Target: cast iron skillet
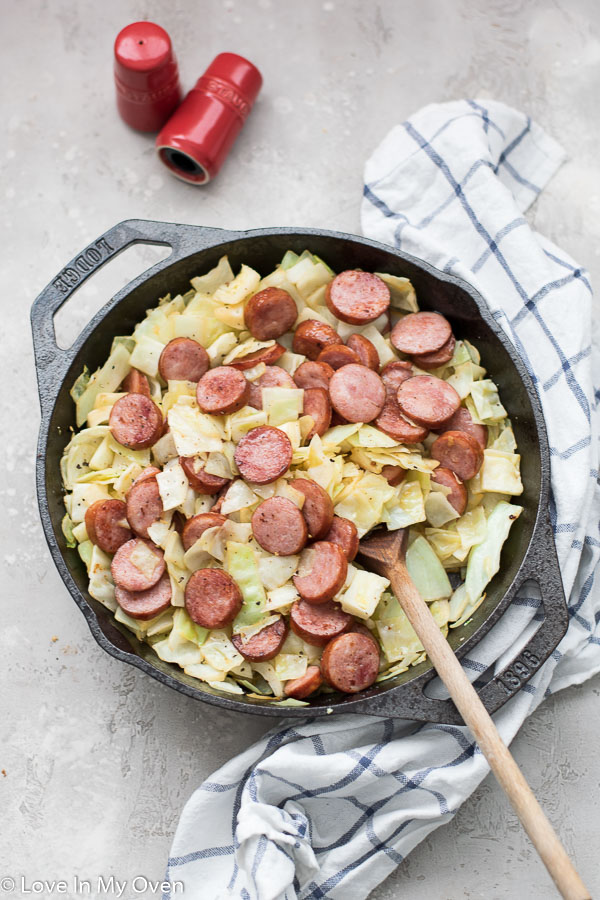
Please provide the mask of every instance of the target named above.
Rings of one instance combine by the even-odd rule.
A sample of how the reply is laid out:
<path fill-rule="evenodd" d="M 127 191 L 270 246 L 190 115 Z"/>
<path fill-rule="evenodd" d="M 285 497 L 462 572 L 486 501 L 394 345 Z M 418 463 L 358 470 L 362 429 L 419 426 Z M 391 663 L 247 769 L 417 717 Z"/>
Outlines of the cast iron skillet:
<path fill-rule="evenodd" d="M 438 310 L 451 320 L 455 334 L 476 344 L 513 422 L 522 462 L 524 512 L 514 525 L 503 551 L 501 570 L 491 583 L 486 599 L 466 626 L 451 631 L 449 641 L 460 658 L 487 634 L 508 607 L 523 582 L 533 578 L 541 587 L 545 618 L 523 651 L 479 691 L 488 712 L 494 713 L 527 682 L 560 641 L 567 628 L 567 610 L 548 515 L 550 469 L 546 430 L 536 391 L 521 359 L 494 321 L 481 297 L 467 284 L 401 252 L 361 237 L 314 229 L 272 228 L 243 232 L 131 219 L 115 226 L 77 255 L 36 298 L 31 316 L 41 407 L 41 417 L 36 474 L 40 513 L 48 545 L 63 581 L 87 620 L 96 642 L 113 656 L 139 668 L 166 685 L 192 697 L 231 710 L 274 716 L 320 716 L 332 713 L 362 713 L 454 724 L 462 721 L 452 701 L 429 698 L 424 690 L 435 674 L 428 661 L 358 695 L 329 694 L 317 698 L 306 708 L 276 707 L 265 702 L 221 693 L 186 675 L 178 667 L 162 662 L 148 645 L 138 642 L 101 604 L 88 595 L 86 570 L 75 549 L 68 549 L 60 527 L 64 511 L 59 462 L 75 421 L 69 390 L 85 364 L 93 371 L 107 359 L 114 335 L 127 334 L 163 294 L 187 291 L 190 277 L 207 272 L 226 253 L 235 271 L 243 262 L 267 275 L 289 248 L 299 253 L 307 248 L 324 258 L 337 272 L 351 267 L 408 276 L 415 285 L 421 308 Z M 172 246 L 172 255 L 133 280 L 98 312 L 69 350 L 60 350 L 55 341 L 53 315 L 80 284 L 117 253 L 138 242 Z"/>

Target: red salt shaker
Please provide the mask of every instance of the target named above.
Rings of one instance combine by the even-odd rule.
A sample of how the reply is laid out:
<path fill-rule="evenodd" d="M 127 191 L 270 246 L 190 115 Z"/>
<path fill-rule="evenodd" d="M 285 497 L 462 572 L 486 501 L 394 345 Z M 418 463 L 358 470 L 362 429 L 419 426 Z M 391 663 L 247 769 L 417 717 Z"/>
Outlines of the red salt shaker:
<path fill-rule="evenodd" d="M 262 74 L 253 64 L 241 56 L 231 53 L 221 53 L 213 61 L 162 129 L 156 140 L 156 147 L 160 159 L 176 177 L 193 184 L 204 184 L 216 176 L 251 110 L 262 85 Z"/>
<path fill-rule="evenodd" d="M 147 21 L 131 23 L 120 31 L 116 38 L 114 48 L 115 59 L 114 72 L 118 110 L 123 120 L 134 129 L 145 132 L 158 132 L 182 99 L 176 60 L 168 33 L 158 25 Z"/>

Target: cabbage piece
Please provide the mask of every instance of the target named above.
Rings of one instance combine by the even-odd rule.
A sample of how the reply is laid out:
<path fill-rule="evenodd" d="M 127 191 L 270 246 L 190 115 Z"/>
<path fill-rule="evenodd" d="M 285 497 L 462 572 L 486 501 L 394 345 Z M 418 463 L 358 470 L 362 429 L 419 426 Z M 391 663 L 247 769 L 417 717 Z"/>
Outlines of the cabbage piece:
<path fill-rule="evenodd" d="M 112 467 L 114 456 L 114 444 L 110 439 L 111 436 L 107 436 L 99 445 L 92 456 L 89 461 L 89 468 L 96 471 Z"/>
<path fill-rule="evenodd" d="M 228 515 L 239 510 L 253 506 L 259 502 L 260 498 L 252 490 L 247 483 L 240 479 L 236 479 L 229 487 L 225 496 L 221 509 L 222 515 Z"/>
<path fill-rule="evenodd" d="M 470 603 L 466 605 L 460 618 L 449 626 L 454 629 L 467 623 L 473 614 L 483 602 L 485 598 L 485 593 L 478 600 L 473 603 Z"/>
<path fill-rule="evenodd" d="M 162 396 L 160 405 L 164 416 L 166 416 L 170 408 L 176 405 L 181 397 L 188 397 L 195 398 L 196 392 L 197 384 L 189 381 L 176 381 L 172 380 L 168 382 L 168 389 Z"/>
<path fill-rule="evenodd" d="M 389 580 L 372 572 L 357 569 L 350 585 L 339 599 L 343 610 L 362 619 L 367 619 L 372 616 L 380 600 L 383 593 L 390 585 Z"/>
<path fill-rule="evenodd" d="M 243 663 L 244 660 L 230 640 L 226 632 L 222 630 L 212 630 L 202 647 L 203 658 L 210 665 L 219 671 L 227 672 Z"/>
<path fill-rule="evenodd" d="M 376 428 L 368 424 L 362 424 L 356 432 L 349 434 L 345 442 L 352 447 L 375 448 L 390 448 L 399 446 L 398 442 L 390 436 Z"/>
<path fill-rule="evenodd" d="M 391 663 L 402 660 L 404 665 L 409 666 L 423 651 L 423 647 L 405 613 L 401 608 L 396 618 L 377 621 L 376 626 L 380 642 L 387 660 Z"/>
<path fill-rule="evenodd" d="M 170 522 L 171 516 L 169 515 L 163 520 L 162 518 L 152 523 L 147 530 L 151 541 L 158 546 L 164 549 L 170 530 Z"/>
<path fill-rule="evenodd" d="M 237 339 L 229 326 L 219 321 L 215 316 L 216 305 L 212 298 L 198 293 L 187 307 L 185 314 L 181 317 L 185 321 L 180 325 L 180 330 L 188 330 L 187 336 L 191 336 L 203 346 L 209 350 L 221 336 L 233 338 L 234 344 Z"/>
<path fill-rule="evenodd" d="M 258 567 L 261 580 L 267 591 L 272 591 L 285 585 L 296 571 L 298 567 L 300 557 L 296 555 L 288 556 L 261 555 L 258 561 Z"/>
<path fill-rule="evenodd" d="M 111 558 L 106 554 L 96 545 L 92 545 L 92 549 L 88 565 L 89 583 L 88 590 L 91 596 L 113 611 L 117 608 L 117 603 L 115 597 L 115 590 L 110 568 Z M 85 546 L 81 543 L 80 547 Z"/>
<path fill-rule="evenodd" d="M 110 432 L 107 436 L 107 443 L 114 452 L 115 456 L 113 460 L 113 468 L 127 467 L 132 463 L 136 463 L 143 468 L 150 464 L 150 449 L 133 450 L 118 443 Z"/>
<path fill-rule="evenodd" d="M 160 356 L 164 348 L 165 344 L 150 337 L 143 335 L 136 340 L 136 346 L 131 356 L 131 365 L 148 375 L 152 376 L 156 376 L 158 372 L 158 364 Z"/>
<path fill-rule="evenodd" d="M 255 623 L 265 616 L 266 594 L 260 578 L 257 556 L 250 546 L 233 541 L 227 541 L 226 548 L 225 569 L 237 583 L 243 598 L 243 607 L 233 623 L 234 634 L 241 628 Z"/>
<path fill-rule="evenodd" d="M 282 585 L 268 591 L 265 607 L 266 611 L 276 610 L 280 611 L 289 606 L 294 602 L 299 599 L 299 595 L 292 581 L 288 581 Z"/>
<path fill-rule="evenodd" d="M 216 683 L 224 681 L 226 676 L 225 672 L 216 670 L 211 666 L 206 663 L 197 663 L 199 664 L 188 665 L 184 667 L 184 672 L 191 677 L 207 682 L 213 687 Z"/>
<path fill-rule="evenodd" d="M 274 340 L 260 341 L 251 336 L 236 345 L 225 357 L 223 361 L 223 365 L 227 365 L 235 361 L 259 350 L 272 347 L 276 344 Z"/>
<path fill-rule="evenodd" d="M 221 681 L 208 681 L 209 686 L 223 693 L 236 694 L 243 694 L 244 692 L 242 688 L 232 680 L 226 678 Z"/>
<path fill-rule="evenodd" d="M 252 665 L 253 670 L 259 673 L 265 680 L 268 684 L 275 697 L 283 696 L 283 685 L 276 672 L 274 667 L 271 662 L 264 662 L 260 663 L 254 662 Z"/>
<path fill-rule="evenodd" d="M 146 318 L 137 324 L 133 333 L 133 339 L 137 342 L 145 338 L 149 338 L 165 345 L 173 338 L 173 322 L 172 318 L 167 317 L 162 307 L 159 306 L 147 311 Z M 135 363 L 131 364 L 137 367 Z"/>
<path fill-rule="evenodd" d="M 448 528 L 425 528 L 425 535 L 428 542 L 433 548 L 439 559 L 443 561 L 451 556 L 462 547 L 460 537 L 452 525 Z"/>
<path fill-rule="evenodd" d="M 274 615 L 265 614 L 256 622 L 251 624 L 239 626 L 239 628 L 234 632 L 241 637 L 243 643 L 245 643 L 265 628 L 279 621 L 280 616 L 276 614 Z"/>
<path fill-rule="evenodd" d="M 297 262 L 286 270 L 287 279 L 295 285 L 302 298 L 305 299 L 317 289 L 326 285 L 332 280 L 332 272 L 320 261 L 315 263 L 312 259 L 306 258 Z"/>
<path fill-rule="evenodd" d="M 423 600 L 429 602 L 450 597 L 452 593 L 452 589 L 446 573 L 440 561 L 432 548 L 424 537 L 417 537 L 408 548 L 406 554 L 406 567 L 413 582 Z"/>
<path fill-rule="evenodd" d="M 173 630 L 181 639 L 194 643 L 199 647 L 203 646 L 209 634 L 209 630 L 194 623 L 187 612 L 184 608 L 178 608 L 173 611 Z"/>
<path fill-rule="evenodd" d="M 250 294 L 256 290 L 260 281 L 260 274 L 247 265 L 242 264 L 240 271 L 230 283 L 220 285 L 213 294 L 214 303 L 226 305 L 236 305 L 246 299 Z"/>
<path fill-rule="evenodd" d="M 89 574 L 91 560 L 94 546 L 90 540 L 88 540 L 81 543 L 77 545 L 77 551 L 80 557 L 84 563 Z"/>
<path fill-rule="evenodd" d="M 391 302 L 391 307 L 411 312 L 417 312 L 419 308 L 414 288 L 408 278 L 381 273 L 374 273 L 385 282 L 390 290 Z"/>
<path fill-rule="evenodd" d="M 84 521 L 72 528 L 72 535 L 76 542 L 80 543 L 89 539 Z"/>
<path fill-rule="evenodd" d="M 485 513 L 482 507 L 478 506 L 466 513 L 456 521 L 455 526 L 461 542 L 462 549 L 467 550 L 476 545 L 485 539 L 487 528 Z"/>
<path fill-rule="evenodd" d="M 170 530 L 165 540 L 164 549 L 164 557 L 170 579 L 172 591 L 171 606 L 183 607 L 185 603 L 184 592 L 185 586 L 189 577 L 189 572 L 185 569 L 184 551 L 180 536 L 176 531 Z"/>
<path fill-rule="evenodd" d="M 491 449 L 509 453 L 513 453 L 517 448 L 517 446 L 513 430 L 512 425 L 508 419 L 501 422 L 496 428 L 498 432 L 491 443 L 488 438 L 488 443 Z M 495 426 L 489 426 L 491 430 Z"/>
<path fill-rule="evenodd" d="M 87 483 L 110 484 L 116 480 L 120 475 L 122 469 L 116 469 L 110 468 L 97 471 L 91 471 L 84 475 L 79 476 L 76 483 Z"/>
<path fill-rule="evenodd" d="M 73 532 L 73 523 L 69 515 L 66 513 L 61 522 L 61 529 L 66 540 L 67 547 L 74 548 L 77 546 L 77 541 L 74 537 Z"/>
<path fill-rule="evenodd" d="M 503 493 L 510 495 L 520 495 L 523 491 L 523 486 L 520 475 L 520 455 L 487 448 L 484 452 L 484 461 L 480 473 L 480 484 L 483 492 Z"/>
<path fill-rule="evenodd" d="M 472 391 L 474 384 L 474 367 L 471 359 L 459 365 L 455 366 L 453 374 L 445 379 L 457 392 L 462 401 L 467 398 Z"/>
<path fill-rule="evenodd" d="M 485 588 L 492 578 L 499 571 L 501 550 L 513 523 L 523 511 L 522 507 L 500 501 L 487 519 L 487 534 L 485 539 L 470 551 L 465 582 L 466 591 L 469 604 L 475 603 L 482 595 Z"/>
<path fill-rule="evenodd" d="M 304 675 L 308 665 L 308 661 L 306 657 L 300 654 L 294 654 L 281 652 L 276 655 L 272 661 L 277 677 L 282 681 L 298 678 Z"/>
<path fill-rule="evenodd" d="M 201 663 L 203 659 L 203 651 L 195 644 L 189 641 L 177 640 L 176 637 L 172 639 L 173 632 L 171 632 L 168 638 L 157 642 L 153 644 L 153 649 L 164 662 L 179 664 L 183 669 L 188 666 Z"/>
<path fill-rule="evenodd" d="M 81 427 L 86 420 L 89 413 L 93 408 L 97 395 L 103 392 L 115 392 L 131 368 L 130 355 L 124 344 L 118 344 L 111 353 L 105 364 L 90 377 L 85 388 L 77 398 L 77 393 L 81 385 L 79 378 L 71 391 L 76 404 L 76 418 L 77 426 Z"/>
<path fill-rule="evenodd" d="M 237 443 L 247 432 L 258 426 L 266 425 L 267 421 L 267 415 L 263 410 L 259 410 L 249 406 L 246 406 L 237 412 L 225 417 L 225 433 L 227 438 Z"/>
<path fill-rule="evenodd" d="M 434 527 L 438 528 L 453 520 L 458 518 L 459 514 L 448 500 L 445 494 L 441 491 L 431 489 L 425 501 L 425 511 L 428 522 Z"/>
<path fill-rule="evenodd" d="M 233 332 L 227 332 L 214 339 L 206 349 L 210 359 L 212 366 L 216 366 L 221 365 L 223 359 L 235 346 L 237 342 L 237 338 Z"/>
<path fill-rule="evenodd" d="M 223 445 L 220 432 L 213 417 L 204 414 L 196 407 L 184 405 L 180 402 L 170 409 L 167 418 L 178 455 L 187 457 L 194 456 L 203 452 L 220 451 Z"/>
<path fill-rule="evenodd" d="M 396 489 L 390 486 L 384 477 L 370 473 L 365 473 L 360 479 L 349 495 L 335 505 L 335 514 L 352 520 L 356 526 L 361 537 L 377 524 L 384 518 L 384 507 L 392 498 L 396 499 Z"/>
<path fill-rule="evenodd" d="M 447 625 L 448 625 L 450 612 L 450 605 L 448 600 L 437 600 L 432 602 L 429 608 L 432 616 L 441 630 L 445 630 Z"/>
<path fill-rule="evenodd" d="M 160 438 L 151 448 L 152 456 L 157 466 L 162 467 L 170 460 L 179 456 L 174 440 L 172 432 L 170 430 Z"/>
<path fill-rule="evenodd" d="M 244 308 L 242 304 L 231 306 L 216 306 L 214 314 L 216 320 L 228 327 L 240 331 L 246 328 L 244 317 Z"/>
<path fill-rule="evenodd" d="M 69 513 L 74 525 L 84 521 L 85 512 L 95 501 L 110 499 L 110 494 L 106 486 L 96 483 L 82 484 L 75 484 L 71 496 Z"/>
<path fill-rule="evenodd" d="M 358 333 L 362 334 L 366 338 L 371 341 L 377 351 L 381 365 L 384 366 L 389 362 L 398 359 L 398 356 L 392 347 L 389 339 L 383 337 L 380 331 L 375 324 L 380 320 L 375 320 L 375 322 L 371 323 L 366 326 L 362 327 Z M 387 326 L 387 316 L 385 316 L 385 322 Z"/>
<path fill-rule="evenodd" d="M 471 388 L 471 397 L 475 406 L 478 415 L 481 420 L 487 424 L 499 421 L 506 417 L 507 413 L 500 400 L 497 388 L 493 381 L 487 379 L 474 382 Z"/>
<path fill-rule="evenodd" d="M 335 426 L 327 430 L 322 437 L 322 445 L 329 450 L 336 450 L 346 443 L 351 436 L 358 432 L 361 427 L 361 423 L 350 423 L 348 424 Z M 352 446 L 348 444 L 346 446 Z"/>
<path fill-rule="evenodd" d="M 188 479 L 182 467 L 178 461 L 173 460 L 168 463 L 164 470 L 156 475 L 156 480 L 163 506 L 164 511 L 174 509 L 185 502 L 186 497 L 189 484 Z"/>
<path fill-rule="evenodd" d="M 229 263 L 227 256 L 222 256 L 215 267 L 203 276 L 198 276 L 191 279 L 191 283 L 196 292 L 212 294 L 223 284 L 228 283 L 234 279 L 234 274 Z"/>
<path fill-rule="evenodd" d="M 284 423 L 296 421 L 302 413 L 304 398 L 304 390 L 295 388 L 272 387 L 262 389 L 262 396 L 263 410 L 267 415 L 267 421 L 270 426 L 278 426 Z"/>
<path fill-rule="evenodd" d="M 456 588 L 451 597 L 449 603 L 449 611 L 448 622 L 455 622 L 460 619 L 468 603 L 468 597 L 466 591 L 466 585 L 463 583 Z"/>
<path fill-rule="evenodd" d="M 280 264 L 281 268 L 285 270 L 290 268 L 298 261 L 299 257 L 294 251 L 288 250 L 285 254 Z"/>
<path fill-rule="evenodd" d="M 395 530 L 426 520 L 423 491 L 419 482 L 405 480 L 399 487 L 393 490 L 394 494 L 393 498 L 386 503 L 382 519 L 387 523 L 388 530 Z"/>
<path fill-rule="evenodd" d="M 302 355 L 294 353 L 287 349 L 286 352 L 278 359 L 277 364 L 291 375 L 293 375 L 301 363 L 305 361 L 306 357 Z"/>

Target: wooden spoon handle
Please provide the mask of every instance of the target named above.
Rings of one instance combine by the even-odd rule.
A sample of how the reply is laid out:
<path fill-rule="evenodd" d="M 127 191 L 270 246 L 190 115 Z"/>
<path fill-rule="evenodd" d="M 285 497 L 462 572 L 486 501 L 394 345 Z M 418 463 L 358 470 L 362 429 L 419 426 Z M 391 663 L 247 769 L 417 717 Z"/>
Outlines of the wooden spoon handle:
<path fill-rule="evenodd" d="M 468 726 L 562 896 L 566 900 L 590 900 L 590 894 L 574 867 L 558 837 L 497 730 L 489 714 L 465 674 L 458 660 L 415 587 L 404 564 L 399 560 L 388 573 L 393 590 L 427 653 L 465 722 Z"/>

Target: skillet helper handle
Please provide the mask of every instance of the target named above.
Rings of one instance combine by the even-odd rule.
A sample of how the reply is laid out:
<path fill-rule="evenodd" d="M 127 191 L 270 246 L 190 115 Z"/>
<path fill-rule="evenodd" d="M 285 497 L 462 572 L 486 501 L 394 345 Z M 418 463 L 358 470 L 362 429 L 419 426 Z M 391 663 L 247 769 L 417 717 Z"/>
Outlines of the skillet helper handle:
<path fill-rule="evenodd" d="M 219 243 L 228 232 L 211 227 L 182 225 L 146 220 L 130 219 L 117 224 L 91 243 L 65 266 L 37 297 L 31 309 L 31 321 L 35 359 L 42 409 L 46 405 L 44 401 L 51 396 L 62 379 L 74 354 L 73 347 L 63 351 L 56 342 L 53 318 L 57 311 L 84 282 L 109 261 L 130 246 L 141 243 L 170 246 L 174 253 L 153 267 L 153 271 L 157 271 L 171 264 L 189 251 L 190 246 L 197 250 Z"/>
<path fill-rule="evenodd" d="M 429 657 L 499 782 L 563 898 L 567 900 L 590 900 L 591 896 L 574 867 L 557 835 L 497 730 L 494 723 L 464 672 L 458 660 L 415 587 L 403 562 L 399 560 L 388 574 L 393 590 Z"/>

